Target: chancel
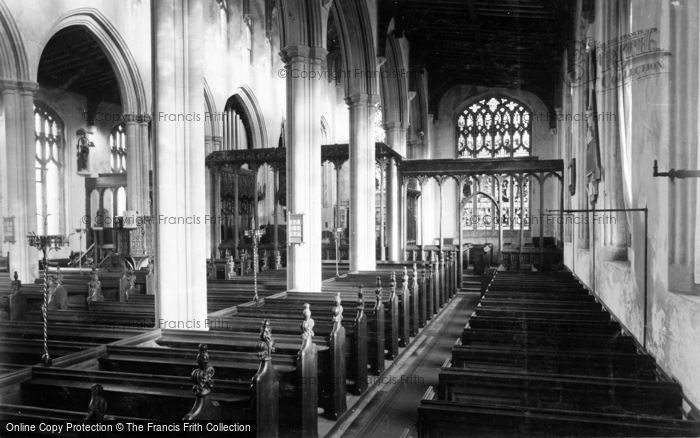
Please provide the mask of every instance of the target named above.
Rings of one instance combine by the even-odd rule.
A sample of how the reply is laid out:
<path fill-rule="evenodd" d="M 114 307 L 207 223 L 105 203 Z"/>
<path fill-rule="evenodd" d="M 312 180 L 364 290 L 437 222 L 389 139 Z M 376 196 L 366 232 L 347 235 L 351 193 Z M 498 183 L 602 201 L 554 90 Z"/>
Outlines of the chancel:
<path fill-rule="evenodd" d="M 0 417 L 6 434 L 88 436 L 107 433 L 172 432 L 211 437 L 227 431 L 261 437 L 359 437 L 700 436 L 700 147 L 700 2 L 692 0 L 128 0 L 113 2 L 80 0 L 0 0 Z"/>

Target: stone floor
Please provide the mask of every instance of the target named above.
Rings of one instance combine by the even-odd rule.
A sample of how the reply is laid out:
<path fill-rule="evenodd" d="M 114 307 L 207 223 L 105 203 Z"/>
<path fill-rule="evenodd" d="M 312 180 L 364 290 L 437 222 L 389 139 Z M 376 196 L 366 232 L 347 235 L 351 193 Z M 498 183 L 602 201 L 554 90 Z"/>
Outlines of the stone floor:
<path fill-rule="evenodd" d="M 451 354 L 451 347 L 460 335 L 479 298 L 479 293 L 461 292 L 443 310 L 398 357 L 379 378 L 379 382 L 370 389 L 367 394 L 355 402 L 346 415 L 326 433 L 319 428 L 320 435 L 330 437 L 378 437 L 417 437 L 416 422 L 419 403 L 428 386 L 437 384 L 440 367 Z"/>

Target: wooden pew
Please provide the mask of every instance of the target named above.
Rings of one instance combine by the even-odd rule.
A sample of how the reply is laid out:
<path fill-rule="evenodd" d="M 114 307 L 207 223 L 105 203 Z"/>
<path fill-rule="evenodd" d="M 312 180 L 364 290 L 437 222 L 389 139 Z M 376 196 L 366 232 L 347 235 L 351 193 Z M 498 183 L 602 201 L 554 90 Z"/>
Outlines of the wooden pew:
<path fill-rule="evenodd" d="M 562 350 L 551 348 L 534 348 L 523 350 L 517 347 L 505 346 L 496 346 L 462 345 L 459 339 L 452 350 L 452 364 L 459 367 L 466 367 L 470 364 L 482 365 L 486 364 L 498 367 L 527 370 L 535 372 L 557 372 L 565 374 L 603 375 L 636 378 L 641 377 L 653 378 L 656 374 L 656 367 L 653 359 L 646 355 L 604 351 L 588 351 Z"/>
<path fill-rule="evenodd" d="M 584 321 L 551 320 L 543 318 L 531 319 L 526 320 L 522 318 L 514 317 L 503 317 L 485 316 L 474 314 L 470 319 L 470 326 L 474 328 L 497 329 L 501 329 L 525 331 L 533 330 L 540 331 L 568 333 L 585 333 L 604 334 L 618 333 L 622 330 L 618 322 L 608 321 L 608 323 Z"/>
<path fill-rule="evenodd" d="M 30 365 L 40 363 L 43 352 L 43 339 L 34 339 L 12 338 L 4 337 L 0 339 L 0 363 L 14 365 Z M 48 348 L 53 359 L 99 345 L 94 343 L 57 340 L 52 338 L 48 340 Z"/>
<path fill-rule="evenodd" d="M 324 414 L 330 418 L 336 419 L 346 411 L 346 363 L 351 362 L 363 353 L 346 348 L 345 344 L 352 342 L 352 338 L 355 334 L 352 329 L 347 332 L 342 324 L 342 309 L 340 297 L 336 296 L 332 306 L 332 312 L 326 313 L 316 310 L 314 321 L 314 334 L 325 339 L 329 348 L 329 358 L 328 369 L 321 369 L 325 378 L 319 385 L 320 406 L 324 409 Z M 226 316 L 221 315 L 216 317 L 216 329 L 243 332 L 254 330 L 256 323 L 262 319 L 269 320 L 274 326 L 277 333 L 298 333 L 298 317 L 300 308 L 310 308 L 309 304 L 305 303 L 300 306 L 295 303 L 285 303 L 293 305 L 269 306 L 261 304 L 251 303 L 247 305 L 238 306 L 236 312 Z M 364 384 L 356 377 L 354 386 L 361 388 L 366 387 L 366 375 Z M 366 324 L 360 324 L 361 330 L 366 330 Z M 364 346 L 354 342 L 352 346 Z M 364 318 L 364 314 L 357 317 Z"/>
<path fill-rule="evenodd" d="M 678 384 L 664 380 L 651 356 L 640 354 L 634 340 L 623 335 L 620 327 L 570 274 L 514 274 L 497 272 L 484 290 L 481 300 L 441 370 L 437 389 L 429 388 L 419 406 L 419 437 L 450 436 L 450 430 L 469 430 L 472 434 L 560 435 L 609 436 L 626 435 L 680 436 L 698 428 L 698 424 L 681 420 L 682 392 Z"/>
<path fill-rule="evenodd" d="M 370 370 L 377 375 L 383 372 L 386 358 L 385 337 L 386 333 L 385 324 L 385 303 L 379 289 L 375 289 L 375 295 L 374 300 L 363 301 L 363 315 L 366 321 L 366 355 Z M 302 292 L 289 292 L 272 298 L 265 299 L 265 305 L 297 306 L 306 302 L 324 305 L 328 303 L 338 294 Z M 353 370 L 357 373 L 357 381 L 362 382 L 365 375 L 361 360 L 361 341 L 352 344 L 357 352 L 357 359 L 351 361 Z M 354 298 L 354 292 L 344 290 L 343 292 L 339 292 L 342 300 L 349 301 Z"/>
<path fill-rule="evenodd" d="M 468 323 L 461 337 L 462 345 L 516 345 L 522 348 L 544 347 L 562 349 L 608 350 L 632 353 L 636 352 L 637 347 L 632 338 L 619 333 L 601 334 L 560 333 L 555 331 L 515 330 L 484 329 L 474 328 Z"/>
<path fill-rule="evenodd" d="M 155 325 L 155 310 L 144 312 L 104 311 L 74 310 L 48 310 L 48 320 L 55 322 L 95 325 L 123 327 L 126 328 L 153 328 Z M 41 312 L 33 311 L 27 313 L 27 320 L 32 321 L 41 321 Z"/>
<path fill-rule="evenodd" d="M 31 380 L 22 384 L 22 396 L 24 403 L 33 406 L 49 408 L 60 406 L 68 410 L 80 410 L 89 405 L 91 384 L 97 383 L 103 386 L 108 401 L 110 414 L 128 416 L 136 412 L 144 418 L 165 421 L 172 420 L 174 413 L 187 413 L 192 405 L 192 385 L 189 377 L 136 374 L 104 371 L 76 369 L 34 367 Z M 217 391 L 212 399 L 223 406 L 221 420 L 240 420 L 240 415 L 250 403 L 249 382 L 217 381 Z"/>
<path fill-rule="evenodd" d="M 60 323 L 53 321 L 49 321 L 48 329 L 49 335 L 49 340 L 55 340 L 102 344 L 114 342 L 126 338 L 145 333 L 145 329 L 119 327 L 100 326 L 85 324 L 72 324 Z M 34 339 L 42 339 L 43 335 L 43 326 L 41 322 L 21 321 L 23 322 L 0 322 L 0 338 L 5 339 L 9 338 Z"/>
<path fill-rule="evenodd" d="M 592 412 L 604 412 L 612 410 L 625 410 L 650 415 L 659 415 L 680 418 L 682 398 L 681 388 L 677 383 L 643 379 L 623 378 L 612 378 L 605 376 L 587 376 L 529 372 L 525 371 L 502 371 L 487 366 L 481 369 L 450 367 L 449 359 L 439 374 L 438 392 L 440 400 L 459 401 L 481 400 L 485 402 L 492 399 L 500 404 L 509 404 L 514 406 L 535 407 Z"/>
<path fill-rule="evenodd" d="M 273 341 L 268 323 L 264 322 L 258 340 L 255 353 L 215 353 L 221 357 L 214 362 L 224 367 L 212 389 L 212 378 L 216 372 L 210 364 L 207 346 L 199 343 L 196 358 L 192 351 L 176 351 L 163 348 L 140 348 L 112 345 L 108 348 L 98 349 L 75 368 L 55 368 L 34 367 L 28 380 L 21 383 L 21 391 L 4 398 L 0 413 L 0 419 L 34 419 L 37 413 L 46 414 L 46 418 L 65 420 L 75 418 L 73 413 L 83 411 L 81 419 L 86 419 L 84 411 L 91 397 L 95 397 L 94 386 L 100 386 L 99 392 L 104 400 L 102 409 L 93 420 L 100 420 L 105 413 L 114 419 L 129 418 L 136 411 L 143 419 L 169 422 L 184 415 L 183 421 L 235 421 L 257 425 L 257 437 L 277 437 L 279 428 L 279 383 L 277 371 L 272 362 Z M 296 369 L 299 363 L 295 356 L 279 367 L 284 374 Z M 284 424 L 285 428 L 299 432 L 309 432 L 293 424 Z M 299 350 L 299 355 L 308 354 L 306 349 L 313 348 L 312 344 Z M 311 355 L 311 365 L 315 366 L 315 356 Z M 308 436 L 315 436 L 316 427 Z M 93 369 L 97 363 L 102 369 Z M 195 362 L 199 366 L 192 371 Z M 63 411 L 55 410 L 58 405 Z M 315 417 L 315 405 L 312 409 Z"/>
<path fill-rule="evenodd" d="M 379 358 L 380 345 L 386 349 L 386 353 L 380 354 L 387 359 L 393 359 L 398 355 L 400 331 L 399 324 L 399 298 L 396 292 L 396 286 L 395 279 L 388 294 L 384 294 L 382 289 L 380 277 L 377 275 L 375 289 L 375 302 L 368 302 L 370 307 L 365 309 L 368 316 L 368 323 L 370 328 L 369 339 L 375 348 L 373 349 L 371 355 L 377 354 L 376 358 Z M 353 295 L 353 290 L 346 286 L 336 287 L 324 287 L 324 291 L 333 294 L 339 293 L 349 298 Z M 376 331 L 376 336 L 372 336 L 373 330 L 379 327 L 376 323 L 376 318 L 373 317 L 378 310 L 377 303 L 381 301 L 381 307 L 384 313 L 382 324 L 384 328 L 383 332 Z M 309 293 L 304 295 L 304 300 L 317 300 L 324 301 L 327 299 L 319 294 Z M 375 370 L 383 369 L 383 364 L 376 363 Z M 297 291 L 294 296 L 299 296 Z M 288 294 L 288 299 L 293 298 Z"/>
<path fill-rule="evenodd" d="M 700 432 L 700 422 L 651 416 L 643 416 L 632 414 L 599 412 L 587 413 L 576 411 L 503 405 L 498 407 L 478 402 L 459 402 L 440 400 L 433 387 L 429 387 L 422 399 L 418 411 L 418 435 L 423 438 L 462 436 L 464 430 L 478 436 L 509 435 L 522 436 L 635 436 L 639 437 L 662 436 L 698 436 Z"/>
<path fill-rule="evenodd" d="M 297 434 L 301 436 L 316 436 L 317 428 L 318 384 L 328 380 L 322 370 L 327 370 L 330 362 L 330 349 L 327 342 L 324 338 L 316 336 L 311 343 L 310 337 L 301 339 L 301 348 L 299 335 L 274 334 L 274 353 L 273 358 L 283 355 L 289 356 L 296 364 L 297 376 L 295 388 L 297 399 L 302 400 L 298 405 L 288 406 L 288 413 L 299 422 Z M 257 352 L 261 341 L 255 334 L 229 331 L 220 331 L 198 332 L 179 330 L 162 330 L 161 336 L 156 340 L 157 344 L 165 347 L 190 349 L 201 343 L 206 343 L 213 356 L 218 351 L 231 352 Z"/>

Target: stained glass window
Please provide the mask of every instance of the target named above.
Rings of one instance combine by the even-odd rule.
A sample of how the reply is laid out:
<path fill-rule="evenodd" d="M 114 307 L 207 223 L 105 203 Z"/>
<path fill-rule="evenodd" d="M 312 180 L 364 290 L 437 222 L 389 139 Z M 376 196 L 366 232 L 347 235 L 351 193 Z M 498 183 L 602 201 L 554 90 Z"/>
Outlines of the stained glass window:
<path fill-rule="evenodd" d="M 64 140 L 63 136 L 64 128 L 63 122 L 52 112 L 46 107 L 36 102 L 34 106 L 35 130 L 35 175 L 36 193 L 37 225 L 41 234 L 61 234 L 62 178 L 64 159 Z"/>
<path fill-rule="evenodd" d="M 456 122 L 457 136 L 457 157 L 462 158 L 507 158 L 531 155 L 531 110 L 523 104 L 504 96 L 488 96 L 466 107 L 459 115 Z M 504 230 L 519 230 L 521 225 L 520 214 L 522 209 L 524 229 L 529 229 L 529 178 L 524 178 L 522 197 L 519 191 L 518 179 L 507 175 L 482 175 L 472 180 L 472 196 L 465 205 L 462 212 L 462 221 L 463 229 L 476 230 L 497 230 L 501 222 Z M 501 213 L 493 203 L 498 203 L 500 197 Z"/>
<path fill-rule="evenodd" d="M 457 119 L 457 157 L 462 158 L 485 158 L 529 156 L 531 148 L 531 112 L 524 104 L 503 96 L 493 96 L 480 100 L 464 109 Z"/>
<path fill-rule="evenodd" d="M 469 230 L 498 230 L 501 221 L 505 230 L 519 230 L 521 221 L 520 216 L 520 210 L 524 207 L 523 214 L 524 230 L 529 229 L 529 181 L 526 177 L 524 181 L 522 198 L 519 192 L 519 186 L 517 178 L 506 175 L 491 176 L 487 175 L 482 175 L 472 180 L 472 197 L 467 200 L 462 211 L 462 228 Z M 501 212 L 499 216 L 496 204 L 500 201 Z"/>
<path fill-rule="evenodd" d="M 127 148 L 126 141 L 126 137 L 124 128 L 124 124 L 120 124 L 112 130 L 109 138 L 109 142 L 111 154 L 110 160 L 111 168 L 113 173 L 122 173 L 126 172 L 126 152 Z"/>

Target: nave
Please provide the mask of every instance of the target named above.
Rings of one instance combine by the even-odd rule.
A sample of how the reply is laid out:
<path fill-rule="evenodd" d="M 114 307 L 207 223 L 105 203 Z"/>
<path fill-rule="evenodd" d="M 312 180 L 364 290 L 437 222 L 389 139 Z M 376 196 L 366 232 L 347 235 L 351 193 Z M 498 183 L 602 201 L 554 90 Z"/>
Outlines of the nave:
<path fill-rule="evenodd" d="M 241 277 L 227 286 L 240 287 L 241 301 L 234 306 L 209 311 L 210 331 L 199 333 L 174 329 L 114 329 L 138 313 L 142 295 L 133 295 L 128 302 L 110 301 L 116 308 L 60 309 L 51 315 L 49 348 L 54 358 L 51 369 L 36 363 L 42 352 L 41 324 L 24 320 L 2 323 L 3 400 L 0 411 L 4 420 L 42 418 L 77 421 L 83 419 L 128 421 L 173 419 L 173 409 L 183 412 L 184 418 L 257 425 L 257 436 L 463 436 L 459 430 L 469 430 L 469 436 L 693 436 L 700 433 L 700 420 L 690 420 L 682 407 L 684 398 L 681 387 L 668 377 L 572 273 L 505 272 L 492 267 L 482 277 L 465 274 L 468 285 L 482 279 L 483 287 L 458 288 L 456 265 L 429 262 L 425 271 L 410 263 L 385 265 L 372 272 L 327 276 L 322 294 L 277 291 L 259 292 L 259 299 L 250 300 L 250 288 Z M 260 275 L 261 287 L 284 289 L 278 272 Z M 220 292 L 221 281 L 209 281 L 209 295 Z M 190 373 L 195 382 L 194 397 L 190 390 Z M 287 404 L 299 409 L 279 409 Z"/>
<path fill-rule="evenodd" d="M 140 421 L 180 429 L 183 436 L 246 434 L 257 436 L 699 436 L 700 404 L 700 148 L 700 2 L 691 0 L 0 0 L 0 419 L 19 425 L 107 426 Z M 201 421 L 228 431 L 183 430 L 186 421 Z M 11 427 L 0 421 L 0 435 L 47 432 Z"/>

